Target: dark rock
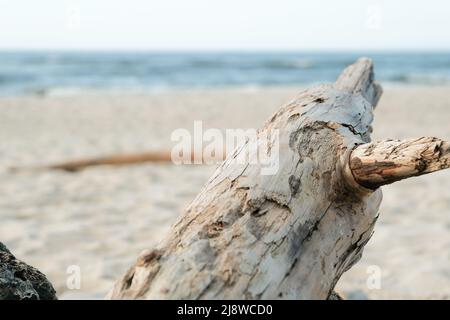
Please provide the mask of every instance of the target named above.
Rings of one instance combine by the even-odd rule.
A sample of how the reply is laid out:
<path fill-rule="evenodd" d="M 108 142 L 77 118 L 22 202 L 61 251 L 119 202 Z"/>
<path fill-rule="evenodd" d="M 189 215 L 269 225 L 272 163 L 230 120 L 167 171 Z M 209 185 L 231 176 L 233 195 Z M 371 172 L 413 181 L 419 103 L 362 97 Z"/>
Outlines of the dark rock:
<path fill-rule="evenodd" d="M 43 274 L 38 270 L 15 258 L 13 254 L 0 242 L 0 300 L 27 300 L 31 299 L 38 300 L 56 300 L 55 290 L 44 274 Z"/>
<path fill-rule="evenodd" d="M 339 294 L 334 291 L 333 291 L 328 298 L 328 300 L 344 300 Z"/>

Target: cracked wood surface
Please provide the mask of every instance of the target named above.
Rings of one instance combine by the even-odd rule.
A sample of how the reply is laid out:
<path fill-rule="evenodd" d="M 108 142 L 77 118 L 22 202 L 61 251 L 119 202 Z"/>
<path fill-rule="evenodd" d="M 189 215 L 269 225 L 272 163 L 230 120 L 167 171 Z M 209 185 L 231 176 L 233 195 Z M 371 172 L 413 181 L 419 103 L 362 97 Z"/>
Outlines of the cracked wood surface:
<path fill-rule="evenodd" d="M 450 167 L 450 143 L 434 137 L 422 137 L 422 138 L 402 140 L 385 140 L 361 145 L 355 148 L 351 155 L 350 164 L 350 168 L 356 181 L 360 184 L 368 188 L 375 189 L 383 185 L 392 183 L 407 178 L 421 175 L 448 168 Z"/>
<path fill-rule="evenodd" d="M 381 89 L 373 80 L 372 62 L 368 59 L 361 59 L 346 69 L 335 84 L 323 85 L 301 92 L 296 99 L 279 109 L 259 132 L 260 138 L 278 129 L 279 167 L 275 174 L 264 176 L 262 164 L 237 161 L 244 154 L 250 159 L 257 156 L 257 142 L 248 141 L 223 162 L 157 248 L 143 252 L 137 261 L 117 283 L 107 297 L 114 299 L 254 299 L 328 299 L 339 277 L 360 258 L 364 246 L 371 237 L 381 199 L 381 191 L 366 189 L 354 181 L 348 163 L 351 152 L 356 145 L 370 142 L 372 111 L 381 94 Z M 272 144 L 258 146 L 268 155 L 278 151 Z"/>

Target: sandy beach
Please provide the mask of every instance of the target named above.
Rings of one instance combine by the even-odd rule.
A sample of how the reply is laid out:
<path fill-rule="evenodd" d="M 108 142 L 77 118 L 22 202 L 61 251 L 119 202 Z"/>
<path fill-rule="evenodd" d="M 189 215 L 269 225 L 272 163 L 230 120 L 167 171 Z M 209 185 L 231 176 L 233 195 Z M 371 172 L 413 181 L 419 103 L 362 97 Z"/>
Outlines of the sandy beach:
<path fill-rule="evenodd" d="M 183 91 L 154 94 L 101 94 L 5 98 L 0 98 L 0 239 L 16 256 L 43 271 L 54 285 L 60 299 L 102 299 L 118 277 L 124 273 L 142 250 L 154 246 L 197 193 L 213 172 L 215 166 L 197 165 L 176 166 L 169 163 L 116 167 L 100 166 L 76 172 L 20 170 L 12 173 L 10 167 L 30 167 L 68 160 L 116 153 L 170 149 L 174 144 L 170 139 L 171 132 L 178 128 L 193 129 L 194 120 L 202 120 L 204 128 L 258 128 L 278 107 L 294 98 L 301 89 L 292 87 L 262 89 L 235 89 Z M 450 299 L 450 170 L 412 179 L 383 188 L 384 197 L 374 235 L 366 247 L 361 261 L 343 276 L 336 289 L 348 299 Z M 391 86 L 387 87 L 375 112 L 373 139 L 434 136 L 450 140 L 450 87 Z M 77 290 L 67 288 L 67 268 L 72 265 L 81 267 L 81 288 Z M 380 288 L 368 288 L 367 281 L 374 266 L 381 272 Z"/>

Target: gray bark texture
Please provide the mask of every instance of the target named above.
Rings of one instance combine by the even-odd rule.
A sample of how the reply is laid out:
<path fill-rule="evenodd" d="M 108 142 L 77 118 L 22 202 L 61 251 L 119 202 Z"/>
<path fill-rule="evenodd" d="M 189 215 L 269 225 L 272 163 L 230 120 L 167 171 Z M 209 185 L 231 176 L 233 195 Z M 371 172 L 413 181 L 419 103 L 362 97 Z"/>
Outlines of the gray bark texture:
<path fill-rule="evenodd" d="M 355 181 L 349 167 L 350 154 L 356 146 L 370 142 L 372 111 L 381 94 L 381 88 L 374 80 L 372 62 L 368 59 L 361 59 L 345 70 L 334 84 L 322 85 L 302 92 L 295 100 L 279 109 L 258 133 L 264 138 L 277 129 L 279 133 L 279 150 L 274 151 L 269 143 L 264 151 L 268 155 L 272 152 L 279 152 L 279 168 L 275 175 L 263 175 L 261 165 L 254 162 L 242 163 L 236 160 L 243 154 L 249 155 L 249 159 L 256 156 L 257 142 L 247 142 L 224 161 L 157 248 L 143 252 L 133 267 L 118 281 L 107 297 L 116 299 L 326 299 L 330 297 L 338 280 L 360 257 L 364 246 L 371 237 L 381 199 L 381 191 L 363 187 Z"/>

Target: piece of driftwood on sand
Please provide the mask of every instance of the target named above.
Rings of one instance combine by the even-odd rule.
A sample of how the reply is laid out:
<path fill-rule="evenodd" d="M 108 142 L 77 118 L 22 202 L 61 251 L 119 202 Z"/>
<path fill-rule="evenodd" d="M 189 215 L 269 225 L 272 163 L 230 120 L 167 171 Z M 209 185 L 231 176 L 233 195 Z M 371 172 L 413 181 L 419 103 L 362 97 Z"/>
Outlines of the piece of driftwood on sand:
<path fill-rule="evenodd" d="M 382 196 L 379 186 L 402 179 L 450 167 L 449 143 L 433 138 L 423 138 L 400 141 L 389 140 L 370 143 L 372 112 L 381 94 L 381 88 L 374 80 L 372 61 L 362 58 L 345 70 L 334 84 L 319 86 L 302 92 L 295 100 L 279 109 L 260 131 L 260 135 L 266 137 L 270 131 L 279 130 L 279 168 L 275 174 L 265 176 L 259 163 L 242 163 L 234 161 L 245 152 L 250 160 L 261 149 L 252 142 L 246 143 L 223 162 L 157 248 L 144 251 L 125 275 L 118 281 L 108 297 L 114 299 L 130 298 L 135 299 L 328 299 L 341 275 L 358 261 L 365 246 L 372 234 Z M 263 151 L 269 154 L 278 151 L 269 143 Z"/>
<path fill-rule="evenodd" d="M 70 172 L 77 172 L 93 166 L 123 166 L 147 163 L 173 162 L 171 152 L 167 151 L 149 151 L 147 152 L 114 154 L 103 156 L 79 159 L 60 162 L 48 165 L 42 165 L 30 167 L 9 167 L 10 171 L 31 170 L 35 170 L 39 171 L 46 170 L 60 170 Z M 182 152 L 176 156 L 190 163 L 215 163 L 219 161 L 223 161 L 226 151 L 225 148 L 221 154 L 206 156 L 201 152 L 197 153 L 192 149 L 188 156 L 184 157 Z"/>
<path fill-rule="evenodd" d="M 145 250 L 124 276 L 119 279 L 107 296 L 112 299 L 335 299 L 334 288 L 343 273 L 357 262 L 374 229 L 382 196 L 380 186 L 400 180 L 450 167 L 449 144 L 436 138 L 422 138 L 399 141 L 393 140 L 370 142 L 372 112 L 381 94 L 381 87 L 375 82 L 371 60 L 363 58 L 344 70 L 335 84 L 323 85 L 302 92 L 295 100 L 279 109 L 258 133 L 262 137 L 270 136 L 269 132 L 278 132 L 278 148 L 273 144 L 258 145 L 258 141 L 247 141 L 225 160 L 156 248 Z M 277 153 L 278 169 L 274 174 L 264 174 L 262 164 L 254 161 L 241 162 L 236 159 L 253 159 L 261 149 L 269 156 Z"/>

